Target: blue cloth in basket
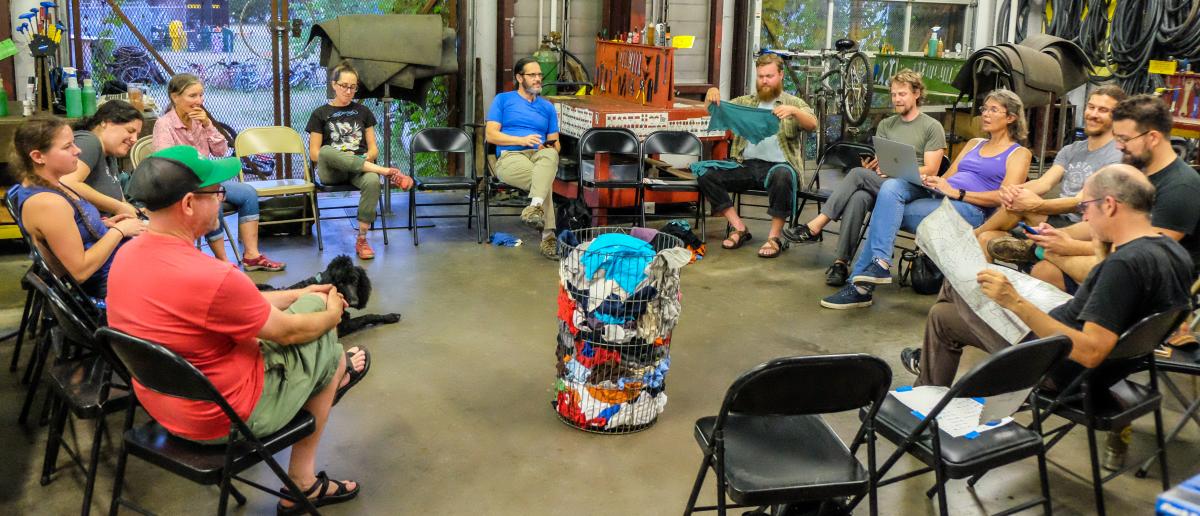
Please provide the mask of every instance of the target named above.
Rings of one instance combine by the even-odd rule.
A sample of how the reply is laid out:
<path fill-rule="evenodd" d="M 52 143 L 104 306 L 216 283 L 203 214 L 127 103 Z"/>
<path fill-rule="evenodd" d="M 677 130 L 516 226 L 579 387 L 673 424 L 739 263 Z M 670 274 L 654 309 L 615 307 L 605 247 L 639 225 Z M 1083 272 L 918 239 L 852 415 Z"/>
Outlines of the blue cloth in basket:
<path fill-rule="evenodd" d="M 605 270 L 605 278 L 616 282 L 627 295 L 633 292 L 644 277 L 644 268 L 654 259 L 655 253 L 651 244 L 635 237 L 622 233 L 608 233 L 595 238 L 582 255 L 581 260 L 585 268 L 585 277 L 589 280 L 593 279 L 597 271 L 601 269 Z"/>

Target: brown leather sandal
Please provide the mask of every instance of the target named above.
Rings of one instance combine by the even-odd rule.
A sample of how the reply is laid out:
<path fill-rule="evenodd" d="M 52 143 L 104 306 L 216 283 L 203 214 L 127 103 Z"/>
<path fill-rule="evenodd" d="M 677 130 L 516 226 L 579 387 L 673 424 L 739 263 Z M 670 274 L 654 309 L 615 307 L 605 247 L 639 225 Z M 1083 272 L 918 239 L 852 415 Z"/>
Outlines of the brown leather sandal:
<path fill-rule="evenodd" d="M 725 249 L 738 249 L 753 238 L 748 229 L 744 230 L 735 230 L 730 232 L 722 243 L 722 247 Z M 735 242 L 731 245 L 725 245 L 729 241 Z M 733 240 L 735 236 L 737 239 Z"/>
<path fill-rule="evenodd" d="M 770 237 L 758 251 L 758 256 L 761 258 L 769 259 L 778 257 L 787 247 L 779 237 Z M 775 252 L 767 252 L 772 250 Z"/>

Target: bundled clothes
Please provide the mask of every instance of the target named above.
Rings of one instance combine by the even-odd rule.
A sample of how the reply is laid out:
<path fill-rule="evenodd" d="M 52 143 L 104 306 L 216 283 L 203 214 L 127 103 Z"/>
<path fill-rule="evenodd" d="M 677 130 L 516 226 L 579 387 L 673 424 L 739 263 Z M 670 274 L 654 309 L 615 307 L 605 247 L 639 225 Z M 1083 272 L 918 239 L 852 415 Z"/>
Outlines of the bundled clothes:
<path fill-rule="evenodd" d="M 680 315 L 679 269 L 693 259 L 693 252 L 683 247 L 672 247 L 655 252 L 652 244 L 658 233 L 651 230 L 634 236 L 621 233 L 605 234 L 582 244 L 566 240 L 567 246 L 574 245 L 560 262 L 560 287 L 557 312 L 559 323 L 557 361 L 558 379 L 552 404 L 562 419 L 580 428 L 610 431 L 652 423 L 666 406 L 665 377 L 670 365 L 669 348 L 671 333 Z"/>

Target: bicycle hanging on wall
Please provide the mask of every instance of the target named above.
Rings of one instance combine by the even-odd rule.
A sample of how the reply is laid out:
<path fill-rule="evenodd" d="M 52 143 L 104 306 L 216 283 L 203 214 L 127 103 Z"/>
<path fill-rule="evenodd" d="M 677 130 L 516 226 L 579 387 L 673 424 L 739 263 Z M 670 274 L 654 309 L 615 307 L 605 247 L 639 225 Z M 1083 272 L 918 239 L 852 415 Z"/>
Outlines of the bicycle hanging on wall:
<path fill-rule="evenodd" d="M 756 57 L 768 53 L 780 56 L 787 64 L 786 71 L 799 91 L 804 84 L 803 90 L 807 92 L 809 84 L 802 82 L 793 69 L 793 59 L 797 64 L 810 57 L 817 57 L 821 63 L 817 88 L 810 97 L 820 125 L 824 129 L 818 132 L 817 149 L 823 149 L 830 139 L 837 140 L 845 139 L 847 134 L 856 135 L 860 126 L 867 118 L 873 93 L 873 73 L 866 54 L 857 50 L 857 43 L 849 39 L 838 39 L 833 50 L 822 50 L 816 54 L 764 48 L 755 53 Z"/>

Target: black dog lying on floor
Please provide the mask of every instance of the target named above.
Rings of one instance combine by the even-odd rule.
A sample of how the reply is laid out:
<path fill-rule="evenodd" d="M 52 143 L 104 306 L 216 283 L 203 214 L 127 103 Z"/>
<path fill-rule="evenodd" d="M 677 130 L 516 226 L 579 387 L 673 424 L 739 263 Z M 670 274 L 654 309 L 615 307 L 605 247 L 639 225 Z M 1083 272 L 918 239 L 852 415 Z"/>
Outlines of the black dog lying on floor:
<path fill-rule="evenodd" d="M 349 255 L 339 255 L 332 260 L 325 270 L 311 277 L 284 288 L 283 290 L 297 289 L 316 284 L 331 284 L 342 294 L 349 306 L 355 309 L 362 309 L 367 305 L 372 289 L 370 280 L 364 268 L 354 265 Z M 377 314 L 369 314 L 353 317 L 347 312 L 343 312 L 342 318 L 336 327 L 340 338 L 373 325 L 398 323 L 402 317 L 400 313 Z M 256 284 L 260 291 L 277 290 L 274 286 L 264 284 Z"/>

